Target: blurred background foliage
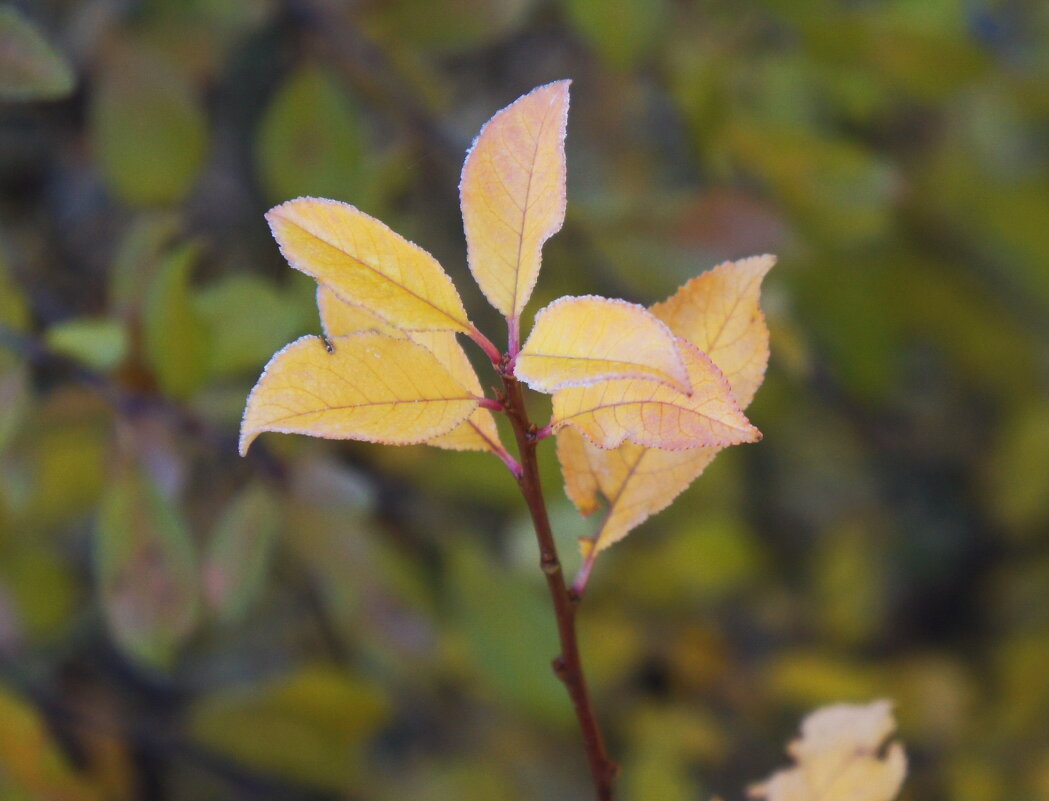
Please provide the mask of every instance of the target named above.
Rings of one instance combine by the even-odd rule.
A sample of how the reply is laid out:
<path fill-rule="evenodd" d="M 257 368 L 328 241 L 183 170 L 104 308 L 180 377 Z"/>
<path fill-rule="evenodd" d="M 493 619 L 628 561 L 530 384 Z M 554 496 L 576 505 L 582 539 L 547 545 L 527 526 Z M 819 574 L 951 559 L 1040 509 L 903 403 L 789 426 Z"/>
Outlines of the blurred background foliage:
<path fill-rule="evenodd" d="M 580 619 L 585 653 L 613 752 L 622 759 L 624 801 L 732 798 L 784 760 L 781 749 L 803 711 L 828 701 L 894 698 L 913 767 L 904 798 L 967 801 L 1049 798 L 1049 3 L 1035 0 L 26 0 L 0 7 L 0 800 L 168 799 L 392 799 L 494 801 L 587 797 L 585 768 L 567 701 L 549 669 L 556 638 L 527 518 L 512 481 L 491 456 L 267 436 L 242 461 L 234 445 L 243 400 L 269 354 L 297 335 L 319 331 L 311 283 L 284 265 L 261 216 L 271 204 L 305 193 L 350 201 L 438 255 L 484 330 L 500 331 L 467 273 L 455 185 L 470 138 L 493 112 L 540 82 L 574 78 L 568 140 L 569 220 L 547 249 L 534 308 L 563 293 L 598 293 L 652 303 L 718 260 L 768 251 L 781 255 L 766 292 L 774 358 L 751 414 L 766 440 L 724 453 L 690 492 L 601 559 Z M 577 562 L 574 538 L 590 529 L 564 498 L 551 448 L 544 449 L 547 490 L 569 568 Z"/>

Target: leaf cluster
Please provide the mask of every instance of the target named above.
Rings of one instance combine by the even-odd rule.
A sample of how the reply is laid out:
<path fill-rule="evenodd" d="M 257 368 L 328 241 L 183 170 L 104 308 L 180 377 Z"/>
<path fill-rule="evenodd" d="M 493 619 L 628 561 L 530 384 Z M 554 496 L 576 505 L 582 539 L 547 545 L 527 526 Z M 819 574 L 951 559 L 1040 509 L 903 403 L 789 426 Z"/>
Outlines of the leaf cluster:
<path fill-rule="evenodd" d="M 552 397 L 553 415 L 536 435 L 556 434 L 567 494 L 585 515 L 596 510 L 600 493 L 609 506 L 598 533 L 585 541 L 586 573 L 596 555 L 674 499 L 725 446 L 757 440 L 760 434 L 742 413 L 762 381 L 768 360 L 768 330 L 759 306 L 760 283 L 775 261 L 770 255 L 726 263 L 693 280 L 652 310 L 625 301 L 594 296 L 561 297 L 540 310 L 522 346 L 520 320 L 539 275 L 543 244 L 563 226 L 566 208 L 565 138 L 569 100 L 567 80 L 541 86 L 506 107 L 485 124 L 466 157 L 459 186 L 470 270 L 485 296 L 506 319 L 508 344 L 502 352 L 472 323 L 450 278 L 433 256 L 350 204 L 308 197 L 285 202 L 267 213 L 271 230 L 289 264 L 318 281 L 318 307 L 326 339 L 305 336 L 282 349 L 270 361 L 248 399 L 241 430 L 240 453 L 264 430 L 401 445 L 423 442 L 443 448 L 491 451 L 519 475 L 520 467 L 502 444 L 492 414 L 512 401 L 504 394 L 489 398 L 455 336 L 464 334 L 484 351 L 501 378 L 521 382 Z"/>

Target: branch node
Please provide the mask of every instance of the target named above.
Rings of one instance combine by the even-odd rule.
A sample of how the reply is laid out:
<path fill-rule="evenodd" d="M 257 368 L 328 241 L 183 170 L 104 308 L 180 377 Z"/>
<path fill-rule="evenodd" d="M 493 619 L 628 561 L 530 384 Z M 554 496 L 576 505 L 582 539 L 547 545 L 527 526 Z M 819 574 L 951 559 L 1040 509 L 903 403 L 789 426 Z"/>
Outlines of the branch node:
<path fill-rule="evenodd" d="M 562 681 L 567 681 L 567 670 L 565 661 L 562 655 L 560 655 L 552 660 L 552 669 L 556 676 Z"/>

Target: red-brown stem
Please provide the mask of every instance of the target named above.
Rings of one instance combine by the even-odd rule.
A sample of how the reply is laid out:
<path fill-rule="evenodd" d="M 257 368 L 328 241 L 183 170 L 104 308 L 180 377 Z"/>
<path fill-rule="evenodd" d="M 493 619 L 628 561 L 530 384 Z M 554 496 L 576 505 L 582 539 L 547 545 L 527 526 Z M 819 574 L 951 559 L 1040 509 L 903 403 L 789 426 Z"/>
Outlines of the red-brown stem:
<path fill-rule="evenodd" d="M 494 365 L 498 366 L 501 360 L 502 355 L 497 347 L 476 327 L 472 327 L 469 331 L 466 332 L 469 337 L 474 340 L 490 359 Z"/>
<path fill-rule="evenodd" d="M 546 578 L 556 615 L 561 649 L 561 653 L 553 662 L 554 671 L 569 693 L 579 724 L 598 801 L 613 801 L 613 785 L 618 769 L 617 765 L 608 755 L 590 698 L 578 647 L 575 622 L 576 607 L 579 599 L 571 594 L 566 585 L 542 491 L 536 455 L 536 427 L 529 421 L 520 384 L 513 377 L 505 376 L 506 412 L 512 424 L 518 446 L 522 472 L 517 481 L 530 511 L 540 550 L 540 566 Z"/>

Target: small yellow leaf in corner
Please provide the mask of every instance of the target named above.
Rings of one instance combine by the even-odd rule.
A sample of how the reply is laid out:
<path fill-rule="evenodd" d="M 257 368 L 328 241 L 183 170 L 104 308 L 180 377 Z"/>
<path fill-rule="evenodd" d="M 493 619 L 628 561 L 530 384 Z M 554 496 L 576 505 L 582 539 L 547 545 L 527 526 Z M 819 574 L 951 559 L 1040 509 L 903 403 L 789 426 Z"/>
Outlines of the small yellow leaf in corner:
<path fill-rule="evenodd" d="M 542 245 L 563 225 L 566 206 L 566 163 L 564 145 L 566 131 L 570 81 L 564 80 L 538 87 L 496 114 L 482 129 L 467 156 L 460 181 L 461 206 L 467 243 L 469 268 L 489 302 L 508 319 L 518 320 L 539 275 Z"/>
<path fill-rule="evenodd" d="M 384 224 L 348 204 L 332 200 L 306 197 L 289 201 L 271 209 L 266 216 L 274 236 L 290 265 L 330 288 L 344 301 L 367 308 L 387 323 L 406 330 L 443 330 L 469 332 L 473 330 L 459 296 L 451 280 L 432 255 L 394 232 Z"/>
<path fill-rule="evenodd" d="M 665 324 L 642 306 L 621 300 L 590 296 L 560 298 L 538 312 L 532 332 L 517 358 L 514 374 L 535 390 L 549 392 L 569 386 L 584 386 L 605 380 L 632 378 L 660 381 L 688 394 L 691 387 L 685 363 L 677 348 L 675 336 Z"/>
<path fill-rule="evenodd" d="M 819 709 L 808 716 L 802 723 L 802 737 L 789 745 L 788 752 L 797 763 L 794 767 L 776 772 L 770 779 L 747 790 L 751 798 L 769 801 L 892 801 L 898 794 L 906 774 L 907 762 L 903 747 L 894 741 L 883 751 L 883 746 L 895 728 L 890 702 L 882 700 L 866 705 L 840 704 Z"/>
<path fill-rule="evenodd" d="M 354 439 L 400 445 L 414 444 L 448 433 L 471 414 L 478 404 L 478 398 L 456 381 L 430 350 L 410 340 L 393 338 L 371 331 L 334 339 L 331 352 L 320 337 L 302 337 L 275 354 L 249 396 L 241 429 L 240 451 L 243 456 L 254 439 L 264 431 L 296 433 L 332 439 Z"/>

